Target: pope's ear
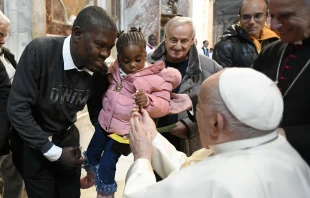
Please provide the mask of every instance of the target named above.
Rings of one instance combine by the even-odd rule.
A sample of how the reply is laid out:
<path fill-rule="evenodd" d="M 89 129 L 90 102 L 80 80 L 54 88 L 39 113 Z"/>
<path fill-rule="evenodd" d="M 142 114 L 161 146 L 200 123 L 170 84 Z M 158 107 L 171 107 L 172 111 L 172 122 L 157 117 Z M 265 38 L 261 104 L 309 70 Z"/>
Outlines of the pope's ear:
<path fill-rule="evenodd" d="M 220 131 L 223 131 L 224 129 L 224 125 L 225 125 L 223 116 L 221 115 L 223 114 L 217 113 L 217 124 L 218 122 L 217 126 Z"/>
<path fill-rule="evenodd" d="M 214 115 L 214 119 L 213 130 L 210 131 L 210 135 L 214 137 L 219 137 L 220 133 L 223 131 L 224 127 L 224 120 L 223 116 L 219 113 L 215 113 Z"/>

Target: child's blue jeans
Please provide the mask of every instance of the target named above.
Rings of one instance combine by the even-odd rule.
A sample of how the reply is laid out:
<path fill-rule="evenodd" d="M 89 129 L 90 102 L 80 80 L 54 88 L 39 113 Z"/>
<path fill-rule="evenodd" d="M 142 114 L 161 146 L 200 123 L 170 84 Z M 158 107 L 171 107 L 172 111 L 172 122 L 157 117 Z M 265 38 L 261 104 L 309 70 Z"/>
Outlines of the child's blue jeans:
<path fill-rule="evenodd" d="M 95 129 L 95 132 L 91 140 L 86 152 L 87 161 L 85 165 L 87 172 L 95 175 L 95 184 L 97 191 L 103 194 L 112 194 L 117 191 L 117 185 L 115 179 L 116 165 L 120 156 L 120 154 L 114 150 L 113 146 L 115 141 L 107 136 L 109 134 L 104 130 L 102 129 L 99 123 L 98 123 Z"/>

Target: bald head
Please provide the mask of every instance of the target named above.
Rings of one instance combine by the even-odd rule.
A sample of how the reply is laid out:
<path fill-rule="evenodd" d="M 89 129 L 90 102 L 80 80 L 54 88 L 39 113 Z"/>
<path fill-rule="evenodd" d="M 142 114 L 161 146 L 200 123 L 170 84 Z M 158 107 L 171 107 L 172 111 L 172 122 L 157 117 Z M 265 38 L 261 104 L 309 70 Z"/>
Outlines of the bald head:
<path fill-rule="evenodd" d="M 249 68 L 230 68 L 222 71 L 211 76 L 203 82 L 198 93 L 199 101 L 196 118 L 200 135 L 205 139 L 206 145 L 222 143 L 226 141 L 241 139 L 251 138 L 264 135 L 273 131 L 278 125 L 281 119 L 283 111 L 283 101 L 282 96 L 276 85 L 268 77 L 261 73 Z M 209 134 L 215 131 L 223 131 L 225 136 L 224 140 L 221 135 L 216 141 L 211 141 L 214 136 Z"/>
<path fill-rule="evenodd" d="M 267 19 L 267 14 L 268 16 L 267 10 L 268 10 L 266 2 L 263 0 L 247 0 L 245 1 L 244 1 L 240 8 L 239 15 L 240 26 L 244 29 L 248 36 L 252 37 L 259 38 L 264 27 Z"/>
<path fill-rule="evenodd" d="M 243 14 L 242 13 L 242 10 L 245 8 L 243 8 L 245 4 L 248 5 L 246 4 L 251 4 L 256 3 L 257 5 L 257 3 L 262 5 L 266 11 L 266 15 L 268 15 L 268 2 L 265 0 L 244 0 L 241 5 L 239 9 L 239 15 Z"/>

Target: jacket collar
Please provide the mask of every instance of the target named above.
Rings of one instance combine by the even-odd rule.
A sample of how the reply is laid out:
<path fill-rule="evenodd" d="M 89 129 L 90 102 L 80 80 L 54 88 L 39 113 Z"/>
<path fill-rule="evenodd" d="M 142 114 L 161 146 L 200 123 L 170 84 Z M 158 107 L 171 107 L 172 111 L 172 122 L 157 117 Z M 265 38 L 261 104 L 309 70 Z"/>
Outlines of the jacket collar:
<path fill-rule="evenodd" d="M 225 40 L 230 37 L 235 36 L 240 36 L 247 40 L 252 41 L 246 33 L 244 29 L 239 26 L 239 23 L 238 23 L 231 25 L 223 34 L 220 38 L 222 39 L 220 40 Z M 278 34 L 270 29 L 266 24 L 262 31 L 260 38 L 257 40 L 266 40 L 272 38 L 279 38 Z"/>
<path fill-rule="evenodd" d="M 238 140 L 224 143 L 219 144 L 215 145 L 211 145 L 208 147 L 214 151 L 214 154 L 218 154 L 230 152 L 247 149 L 254 148 L 264 144 L 270 142 L 274 140 L 278 137 L 278 135 L 275 131 L 271 133 L 263 136 L 247 139 Z"/>
<path fill-rule="evenodd" d="M 199 58 L 198 51 L 195 45 L 193 44 L 190 49 L 189 51 L 188 58 L 188 66 L 186 72 L 186 74 L 191 76 L 200 74 L 202 72 L 200 64 L 200 60 Z M 165 55 L 167 51 L 165 47 L 165 43 L 163 40 L 159 45 L 154 51 L 151 55 L 151 57 L 154 61 L 163 60 L 164 62 L 165 58 Z"/>

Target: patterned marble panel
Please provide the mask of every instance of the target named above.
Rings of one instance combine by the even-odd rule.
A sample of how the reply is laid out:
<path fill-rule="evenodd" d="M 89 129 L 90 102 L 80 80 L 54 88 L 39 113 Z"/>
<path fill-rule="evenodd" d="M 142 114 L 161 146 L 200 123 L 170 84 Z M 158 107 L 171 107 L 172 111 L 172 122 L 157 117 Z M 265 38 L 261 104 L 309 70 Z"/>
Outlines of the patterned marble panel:
<path fill-rule="evenodd" d="M 188 17 L 190 12 L 190 10 L 191 0 L 174 0 L 175 4 L 177 8 L 177 13 L 178 15 L 182 15 Z M 168 6 L 168 1 L 170 0 L 163 0 L 161 1 L 163 5 Z"/>
<path fill-rule="evenodd" d="M 96 5 L 96 0 L 46 0 L 46 34 L 59 35 L 67 35 L 71 34 L 71 32 L 73 21 L 70 20 L 72 15 L 73 18 L 77 16 L 78 12 L 84 8 L 85 6 L 92 5 Z"/>
<path fill-rule="evenodd" d="M 178 3 L 178 8 L 177 6 L 178 12 L 177 14 L 182 15 L 186 17 L 189 17 L 190 16 L 189 12 L 190 14 L 191 0 L 179 0 Z"/>
<path fill-rule="evenodd" d="M 62 3 L 58 0 L 47 0 L 46 3 L 46 25 L 47 27 L 46 32 L 47 34 L 58 35 L 67 35 L 71 34 L 71 26 L 67 25 L 68 16 L 66 16 L 66 12 L 65 8 Z"/>
<path fill-rule="evenodd" d="M 126 31 L 130 29 L 130 27 L 134 27 L 141 28 L 143 33 L 144 33 L 145 37 L 147 37 L 151 34 L 155 34 L 158 38 L 159 37 L 160 25 L 160 1 L 148 0 L 128 0 L 126 1 L 125 12 L 125 23 Z"/>

